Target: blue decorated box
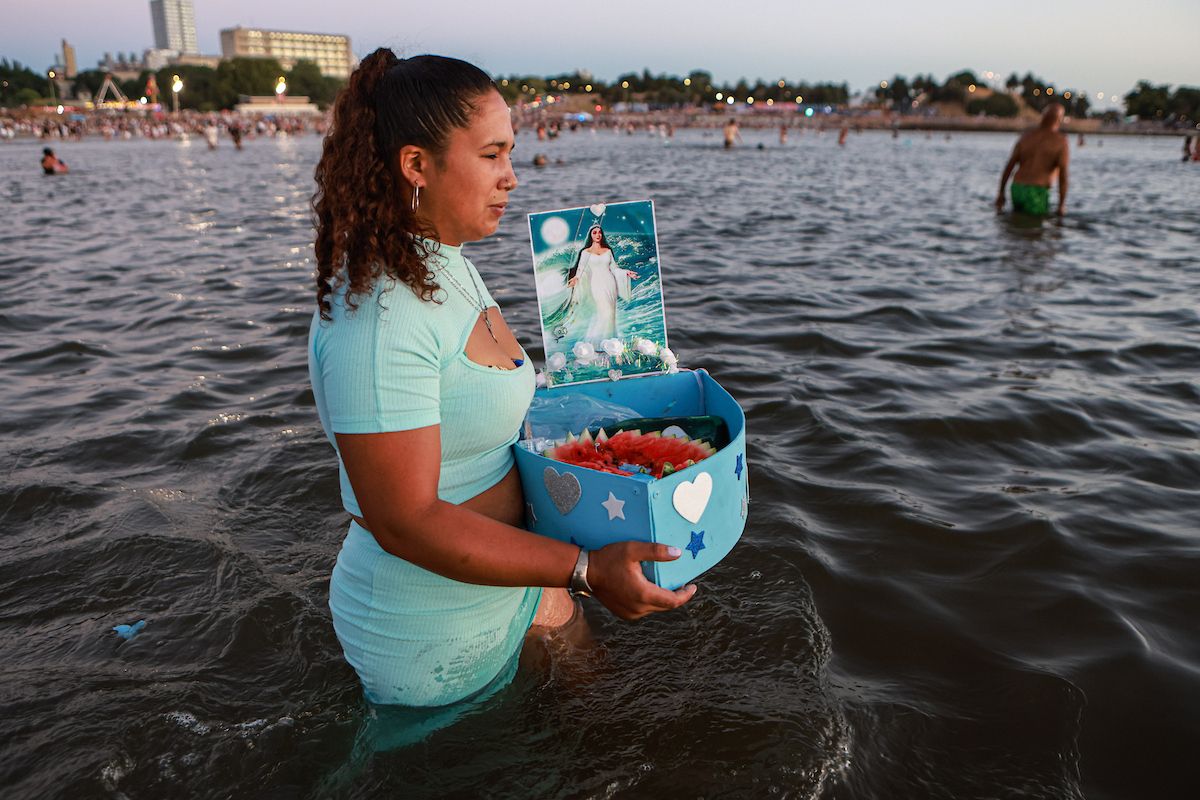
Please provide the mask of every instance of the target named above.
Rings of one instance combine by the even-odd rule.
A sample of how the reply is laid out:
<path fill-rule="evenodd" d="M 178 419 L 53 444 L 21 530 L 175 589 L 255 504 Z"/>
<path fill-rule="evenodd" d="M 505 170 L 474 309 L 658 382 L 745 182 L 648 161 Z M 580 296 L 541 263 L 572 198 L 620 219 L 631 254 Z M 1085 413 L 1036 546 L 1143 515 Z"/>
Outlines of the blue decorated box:
<path fill-rule="evenodd" d="M 519 442 L 514 450 L 527 504 L 527 524 L 530 530 L 593 550 L 616 541 L 636 540 L 678 546 L 684 554 L 673 562 L 643 562 L 646 577 L 667 590 L 681 587 L 719 562 L 733 548 L 743 532 L 748 511 L 748 476 L 745 459 L 745 416 L 736 401 L 704 370 L 677 372 L 538 389 L 534 400 L 566 392 L 628 407 L 647 418 L 719 416 L 728 428 L 729 443 L 710 457 L 657 480 L 648 475 L 617 475 L 556 461 L 534 452 L 529 441 Z"/>

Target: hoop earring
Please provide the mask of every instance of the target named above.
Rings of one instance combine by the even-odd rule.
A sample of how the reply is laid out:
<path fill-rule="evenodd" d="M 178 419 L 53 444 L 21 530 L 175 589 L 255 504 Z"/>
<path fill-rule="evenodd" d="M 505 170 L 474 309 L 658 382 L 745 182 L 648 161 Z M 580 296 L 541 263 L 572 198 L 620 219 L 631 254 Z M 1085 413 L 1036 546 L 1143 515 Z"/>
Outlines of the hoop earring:
<path fill-rule="evenodd" d="M 411 210 L 415 213 L 419 205 L 420 185 L 414 185 L 411 203 Z"/>

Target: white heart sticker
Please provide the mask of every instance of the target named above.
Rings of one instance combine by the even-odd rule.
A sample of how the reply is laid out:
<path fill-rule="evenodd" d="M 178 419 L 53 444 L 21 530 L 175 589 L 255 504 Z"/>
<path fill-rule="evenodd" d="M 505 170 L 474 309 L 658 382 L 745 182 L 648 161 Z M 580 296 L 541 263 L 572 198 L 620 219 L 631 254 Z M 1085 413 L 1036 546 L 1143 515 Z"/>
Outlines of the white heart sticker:
<path fill-rule="evenodd" d="M 597 217 L 601 216 L 605 213 L 606 209 L 606 204 L 595 204 L 590 206 L 591 213 Z"/>
<path fill-rule="evenodd" d="M 703 471 L 694 481 L 681 483 L 676 488 L 673 494 L 673 504 L 677 512 L 691 523 L 696 524 L 702 516 L 711 496 L 713 485 L 711 476 Z"/>

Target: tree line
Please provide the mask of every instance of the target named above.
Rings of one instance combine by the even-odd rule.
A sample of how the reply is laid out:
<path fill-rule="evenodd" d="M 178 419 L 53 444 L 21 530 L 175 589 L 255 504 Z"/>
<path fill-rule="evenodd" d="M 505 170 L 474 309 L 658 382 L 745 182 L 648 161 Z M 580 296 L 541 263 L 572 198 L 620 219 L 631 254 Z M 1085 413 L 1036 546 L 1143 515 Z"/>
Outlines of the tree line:
<path fill-rule="evenodd" d="M 169 66 L 156 71 L 145 70 L 136 78 L 114 82 L 128 98 L 135 101 L 144 96 L 170 107 L 172 103 L 171 88 L 177 74 L 184 86 L 178 97 L 179 108 L 206 112 L 232 108 L 242 95 L 273 95 L 279 78 L 285 78 L 288 95 L 309 97 L 311 101 L 324 108 L 331 103 L 345 81 L 323 75 L 313 61 L 300 60 L 288 71 L 274 58 L 234 58 L 221 62 L 216 68 L 194 65 Z M 6 83 L 0 96 L 0 103 L 13 106 L 37 104 L 47 98 L 49 90 L 48 77 L 34 72 L 18 63 L 2 59 L 0 63 L 0 80 Z M 94 69 L 79 72 L 71 81 L 75 94 L 85 92 L 92 97 L 98 95 L 107 71 Z M 152 75 L 158 92 L 157 98 L 148 97 Z"/>
<path fill-rule="evenodd" d="M 548 76 L 520 75 L 497 76 L 496 84 L 508 103 L 533 102 L 548 95 L 584 95 L 606 108 L 621 102 L 643 103 L 654 109 L 707 106 L 727 102 L 793 106 L 846 104 L 851 97 L 847 84 L 757 80 L 717 83 L 707 70 L 695 70 L 683 76 L 628 72 L 607 83 L 578 71 Z M 170 66 L 117 84 L 131 100 L 145 96 L 151 74 L 158 85 L 158 101 L 170 107 L 172 78 L 177 74 L 184 83 L 178 99 L 180 108 L 210 111 L 232 108 L 240 95 L 272 95 L 279 77 L 285 77 L 288 95 L 305 95 L 322 108 L 329 106 L 345 81 L 323 76 L 315 63 L 301 59 L 291 70 L 284 70 L 277 60 L 268 58 L 236 58 L 223 61 L 215 68 L 203 66 Z M 1002 91 L 991 89 L 971 70 L 962 70 L 939 82 L 930 74 L 908 77 L 897 75 L 874 90 L 876 100 L 904 113 L 940 102 L 963 104 L 966 113 L 1002 117 L 1017 117 L 1021 103 L 1038 112 L 1054 101 L 1064 105 L 1068 114 L 1083 119 L 1092 109 L 1087 91 L 1064 88 L 1031 73 L 1008 75 Z M 1200 122 L 1200 87 L 1155 85 L 1144 80 L 1123 97 L 1126 113 L 1139 119 L 1188 124 Z M 14 107 L 43 103 L 49 95 L 48 77 L 14 61 L 0 58 L 0 105 Z M 104 70 L 85 70 L 73 79 L 74 87 L 95 97 L 104 81 Z"/>
<path fill-rule="evenodd" d="M 898 74 L 890 80 L 882 81 L 874 93 L 878 100 L 890 102 L 898 110 L 908 110 L 935 103 L 946 102 L 962 104 L 967 114 L 1001 117 L 1016 117 L 1020 112 L 1021 104 L 1039 112 L 1052 102 L 1061 103 L 1069 115 L 1082 118 L 1087 117 L 1090 109 L 1090 101 L 1086 92 L 1072 89 L 1058 90 L 1053 83 L 1027 72 L 1023 78 L 1012 72 L 1003 85 L 1006 91 L 993 90 L 972 71 L 964 70 L 953 74 L 940 84 L 932 75 L 916 75 L 911 80 Z"/>
<path fill-rule="evenodd" d="M 1172 91 L 1168 84 L 1156 85 L 1142 79 L 1124 98 L 1127 113 L 1138 116 L 1140 119 L 1161 120 L 1169 123 L 1200 124 L 1200 87 L 1179 86 Z"/>
<path fill-rule="evenodd" d="M 510 104 L 521 101 L 529 102 L 548 95 L 578 94 L 594 97 L 597 104 L 608 106 L 623 102 L 643 103 L 654 109 L 703 106 L 726 101 L 732 97 L 736 103 L 752 102 L 767 105 L 788 103 L 794 105 L 839 105 L 849 102 L 850 92 L 847 84 L 791 82 L 784 79 L 774 82 L 766 82 L 760 79 L 751 84 L 744 78 L 734 83 L 717 83 L 707 70 L 695 70 L 684 76 L 663 74 L 653 75 L 647 70 L 619 75 L 613 82 L 606 82 L 577 71 L 548 76 L 518 75 L 499 76 L 497 82 L 501 93 Z"/>

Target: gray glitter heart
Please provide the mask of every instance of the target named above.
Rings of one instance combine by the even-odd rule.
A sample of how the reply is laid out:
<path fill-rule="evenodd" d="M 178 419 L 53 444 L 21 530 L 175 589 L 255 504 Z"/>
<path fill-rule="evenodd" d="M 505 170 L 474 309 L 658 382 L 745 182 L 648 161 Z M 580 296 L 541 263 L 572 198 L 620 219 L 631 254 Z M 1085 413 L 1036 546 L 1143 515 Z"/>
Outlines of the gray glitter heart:
<path fill-rule="evenodd" d="M 574 508 L 581 498 L 582 491 L 578 478 L 572 473 L 561 474 L 551 467 L 546 467 L 543 474 L 544 483 L 547 491 L 552 501 L 561 514 L 565 516 Z"/>

